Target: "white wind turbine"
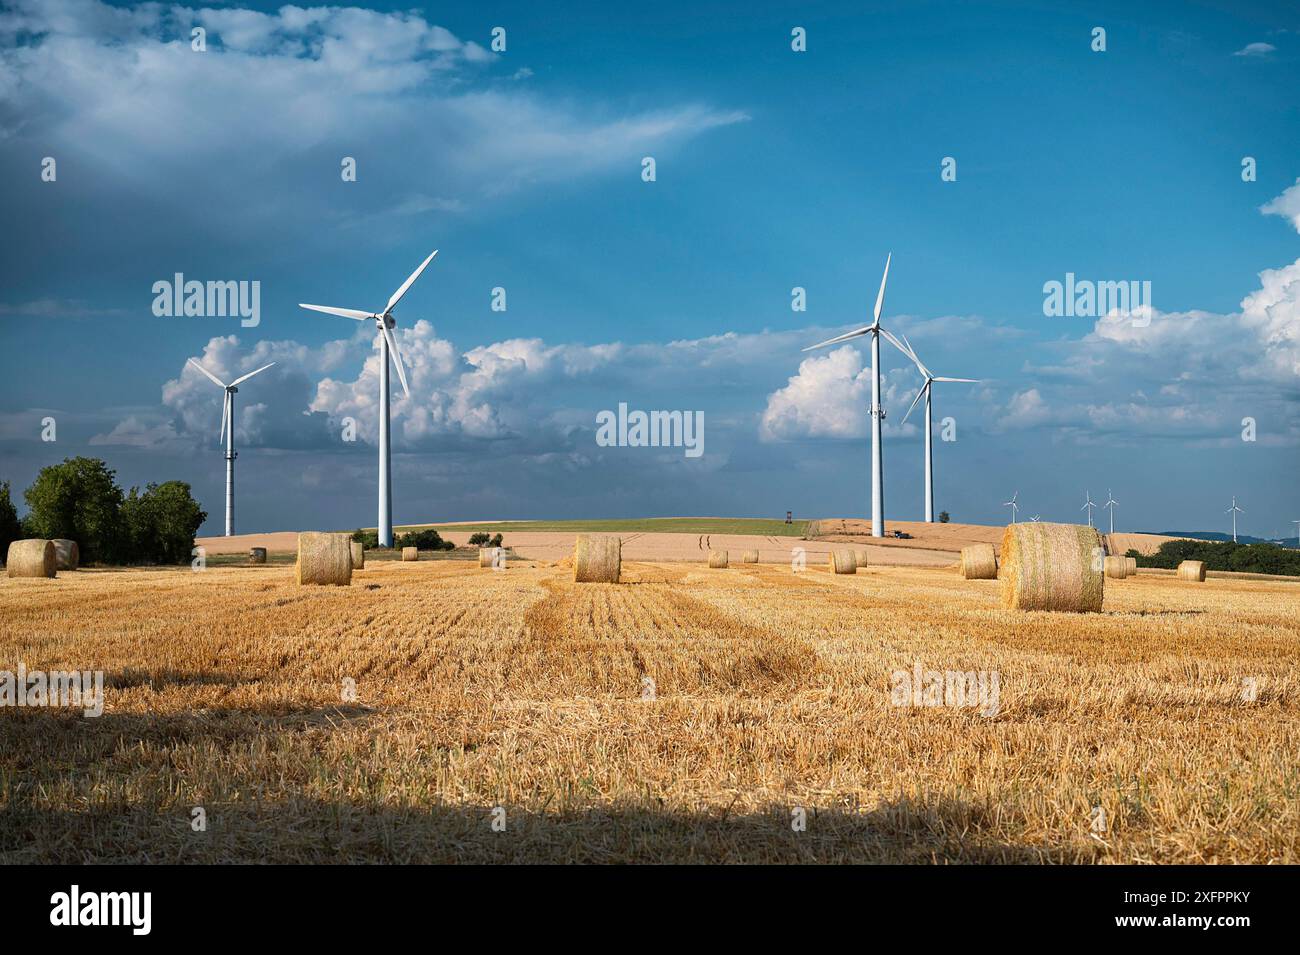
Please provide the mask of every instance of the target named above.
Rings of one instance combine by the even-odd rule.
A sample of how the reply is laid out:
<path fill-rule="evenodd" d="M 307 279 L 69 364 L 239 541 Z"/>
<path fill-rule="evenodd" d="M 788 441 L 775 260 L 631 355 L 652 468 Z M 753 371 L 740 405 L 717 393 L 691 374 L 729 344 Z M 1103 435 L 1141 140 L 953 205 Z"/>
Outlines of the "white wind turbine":
<path fill-rule="evenodd" d="M 1092 509 L 1098 505 L 1091 501 L 1090 492 L 1085 491 L 1085 504 L 1079 509 L 1083 510 L 1087 510 L 1087 523 L 1089 527 L 1092 527 Z"/>
<path fill-rule="evenodd" d="M 873 320 L 871 324 L 803 349 L 807 351 L 843 342 L 865 335 L 871 335 L 872 375 L 872 402 L 870 411 L 872 432 L 872 537 L 884 537 L 884 532 L 882 423 L 885 413 L 880 403 L 879 339 L 882 334 L 901 351 L 907 354 L 901 343 L 888 331 L 881 326 L 879 321 L 883 305 L 886 285 L 892 254 L 887 259 L 873 313 Z"/>
<path fill-rule="evenodd" d="M 1224 513 L 1231 513 L 1233 522 L 1233 542 L 1237 544 L 1237 521 L 1236 514 L 1245 511 L 1236 505 L 1235 494 L 1232 499 L 1232 506 Z"/>
<path fill-rule="evenodd" d="M 1109 511 L 1110 529 L 1109 534 L 1114 535 L 1114 508 L 1120 503 L 1114 500 L 1110 489 L 1108 489 L 1108 501 L 1102 506 L 1107 508 Z"/>
<path fill-rule="evenodd" d="M 379 547 L 392 547 L 393 541 L 391 495 L 390 414 L 389 363 L 390 351 L 405 395 L 410 396 L 399 348 L 392 331 L 396 324 L 391 312 L 437 254 L 439 250 L 434 250 L 392 295 L 381 313 L 300 303 L 300 307 L 360 321 L 373 319 L 376 323 L 380 354 L 379 478 L 377 535 Z"/>
<path fill-rule="evenodd" d="M 1300 520 L 1293 520 L 1290 522 L 1297 524 L 1297 547 L 1300 548 Z"/>
<path fill-rule="evenodd" d="M 234 395 L 239 390 L 237 386 L 277 363 L 272 362 L 238 378 L 227 386 L 192 357 L 187 360 L 215 384 L 224 389 L 222 422 L 219 440 L 224 440 L 226 444 L 226 491 L 225 536 L 229 537 L 233 535 L 234 485 L 234 462 L 237 455 L 234 449 L 233 433 L 234 429 Z"/>
<path fill-rule="evenodd" d="M 975 383 L 979 380 L 938 376 L 933 375 L 916 354 L 905 335 L 902 335 L 905 352 L 925 378 L 925 382 L 903 418 L 903 424 L 921 398 L 925 396 L 925 445 L 924 456 L 925 478 L 925 522 L 934 523 L 933 488 L 932 427 L 932 387 L 935 382 L 948 382 Z"/>
<path fill-rule="evenodd" d="M 1018 497 L 1018 489 L 1009 501 L 1004 502 L 1003 506 L 1009 506 L 1012 510 L 1012 518 L 1011 523 L 1016 524 L 1016 516 L 1018 509 L 1018 505 L 1017 501 Z"/>

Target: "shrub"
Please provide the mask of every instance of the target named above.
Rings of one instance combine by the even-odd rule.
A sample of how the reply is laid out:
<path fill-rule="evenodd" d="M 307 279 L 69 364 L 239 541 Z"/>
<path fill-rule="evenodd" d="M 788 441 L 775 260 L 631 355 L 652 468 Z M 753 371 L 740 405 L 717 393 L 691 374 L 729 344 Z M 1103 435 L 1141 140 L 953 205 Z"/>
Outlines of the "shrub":
<path fill-rule="evenodd" d="M 397 538 L 395 542 L 397 547 L 415 547 L 421 550 L 452 550 L 455 546 L 452 542 L 444 541 L 436 530 L 430 529 L 410 532 Z"/>
<path fill-rule="evenodd" d="M 122 518 L 129 549 L 129 560 L 133 562 L 165 564 L 184 564 L 190 559 L 197 531 L 207 516 L 192 496 L 190 484 L 179 481 L 169 481 L 162 484 L 149 483 L 142 494 L 134 486 L 122 505 Z"/>
<path fill-rule="evenodd" d="M 115 473 L 100 459 L 77 457 L 43 468 L 24 495 L 30 510 L 26 522 L 29 532 L 38 538 L 66 538 L 78 542 L 82 563 L 123 561 L 131 559 L 130 546 L 123 533 L 122 520 L 123 493 L 114 481 Z"/>
<path fill-rule="evenodd" d="M 469 537 L 469 546 L 494 547 L 498 547 L 502 546 L 503 537 L 501 533 L 492 536 L 485 532 L 476 532 Z"/>
<path fill-rule="evenodd" d="M 939 523 L 948 523 L 950 520 L 950 516 L 948 511 L 944 510 L 939 513 L 938 518 Z"/>
<path fill-rule="evenodd" d="M 362 543 L 366 549 L 377 549 L 379 545 L 377 531 L 357 529 L 353 533 L 351 539 L 353 541 Z"/>
<path fill-rule="evenodd" d="M 1252 544 L 1181 539 L 1163 543 L 1156 554 L 1143 560 L 1145 566 L 1174 569 L 1184 560 L 1198 560 L 1204 562 L 1207 570 L 1286 575 L 1300 575 L 1300 551 L 1266 543 Z"/>

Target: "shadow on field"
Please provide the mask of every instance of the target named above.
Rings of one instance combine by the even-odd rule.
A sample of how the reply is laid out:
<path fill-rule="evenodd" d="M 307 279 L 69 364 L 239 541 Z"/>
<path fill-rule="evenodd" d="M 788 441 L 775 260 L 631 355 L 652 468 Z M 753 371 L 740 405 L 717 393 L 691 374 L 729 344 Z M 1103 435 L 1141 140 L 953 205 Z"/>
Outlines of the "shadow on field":
<path fill-rule="evenodd" d="M 318 707 L 280 706 L 270 701 L 255 709 L 217 707 L 173 713 L 107 713 L 87 719 L 80 709 L 5 709 L 0 720 L 0 797 L 9 796 L 12 808 L 12 785 L 50 784 L 68 779 L 70 773 L 86 774 L 104 763 L 107 770 L 120 752 L 142 743 L 159 748 L 198 744 L 217 746 L 262 741 L 283 733 L 332 728 L 370 718 L 373 708 L 355 704 Z M 163 767 L 168 773 L 176 771 L 170 765 Z M 0 810 L 0 826 L 6 814 Z"/>
<path fill-rule="evenodd" d="M 127 689 L 143 687 L 156 691 L 169 687 L 205 686 L 210 685 L 233 687 L 259 683 L 261 678 L 213 670 L 197 671 L 184 671 L 168 668 L 150 671 L 126 668 L 105 674 L 104 681 L 105 689 Z"/>
<path fill-rule="evenodd" d="M 190 805 L 179 805 L 157 813 L 124 806 L 89 812 L 44 811 L 18 808 L 0 814 L 0 863 L 40 862 L 297 863 L 820 863 L 1019 864 L 1094 861 L 1097 851 L 1083 841 L 1067 846 L 1019 847 L 981 838 L 970 827 L 980 814 L 967 805 L 953 802 L 921 806 L 901 800 L 861 814 L 839 809 L 808 809 L 805 832 L 793 832 L 791 809 L 783 806 L 741 816 L 719 810 L 693 812 L 618 806 L 554 812 L 532 812 L 504 806 L 504 815 L 488 806 L 413 808 L 378 807 L 295 799 L 283 805 L 205 805 L 207 831 L 192 831 Z"/>

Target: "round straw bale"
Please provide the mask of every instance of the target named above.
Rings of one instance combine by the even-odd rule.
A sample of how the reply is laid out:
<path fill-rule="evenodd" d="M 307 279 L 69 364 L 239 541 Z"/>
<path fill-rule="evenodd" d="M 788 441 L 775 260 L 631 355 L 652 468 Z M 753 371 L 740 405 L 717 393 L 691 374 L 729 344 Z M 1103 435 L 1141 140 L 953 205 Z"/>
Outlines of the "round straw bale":
<path fill-rule="evenodd" d="M 616 535 L 595 535 L 581 534 L 576 537 L 573 564 L 575 582 L 596 582 L 619 583 L 621 570 L 621 538 Z"/>
<path fill-rule="evenodd" d="M 359 541 L 350 541 L 350 553 L 352 565 L 354 569 L 363 569 L 365 565 L 365 548 L 363 543 Z"/>
<path fill-rule="evenodd" d="M 729 565 L 729 552 L 725 550 L 715 550 L 709 552 L 708 559 L 708 567 L 715 569 L 726 569 Z"/>
<path fill-rule="evenodd" d="M 1190 560 L 1183 560 L 1178 567 L 1176 573 L 1178 579 L 1188 580 L 1202 582 L 1206 580 L 1206 570 L 1204 561 Z"/>
<path fill-rule="evenodd" d="M 419 552 L 417 547 L 411 546 L 401 548 L 401 560 L 405 562 L 408 561 L 417 561 L 419 558 Z"/>
<path fill-rule="evenodd" d="M 1128 576 L 1134 576 L 1137 571 L 1137 559 L 1133 557 L 1126 557 L 1127 568 Z"/>
<path fill-rule="evenodd" d="M 1128 565 L 1127 558 L 1120 556 L 1106 556 L 1104 559 L 1104 570 L 1105 576 L 1114 579 L 1126 579 L 1128 575 Z"/>
<path fill-rule="evenodd" d="M 759 563 L 759 550 L 746 550 L 741 552 L 741 557 L 742 563 Z"/>
<path fill-rule="evenodd" d="M 1078 525 L 1030 522 L 1009 525 L 1005 530 L 1000 550 L 1001 601 L 1004 607 L 1012 609 L 1098 612 L 1102 606 L 1104 579 L 1102 571 L 1102 541 L 1096 529 Z"/>
<path fill-rule="evenodd" d="M 867 567 L 869 563 L 867 548 L 854 548 L 853 551 L 856 567 L 860 569 Z"/>
<path fill-rule="evenodd" d="M 497 554 L 500 548 L 492 547 L 479 549 L 479 564 L 480 568 L 488 568 L 492 567 Z"/>
<path fill-rule="evenodd" d="M 55 546 L 52 541 L 41 539 L 26 539 L 11 542 L 8 548 L 6 560 L 7 576 L 11 578 L 52 578 L 56 577 L 57 563 Z"/>
<path fill-rule="evenodd" d="M 854 551 L 850 549 L 836 549 L 829 554 L 829 568 L 836 574 L 856 574 L 857 564 Z"/>
<path fill-rule="evenodd" d="M 67 570 L 76 570 L 79 565 L 79 548 L 77 542 L 69 539 L 53 539 L 52 542 L 55 548 L 56 569 L 60 571 Z"/>
<path fill-rule="evenodd" d="M 962 548 L 961 553 L 961 571 L 964 579 L 995 579 L 997 575 L 997 562 L 993 545 L 986 543 L 981 543 Z"/>
<path fill-rule="evenodd" d="M 249 551 L 249 564 L 265 564 L 267 560 L 267 549 L 263 547 L 251 547 Z"/>
<path fill-rule="evenodd" d="M 352 567 L 349 535 L 344 533 L 303 532 L 298 535 L 298 553 L 296 573 L 298 584 L 333 585 L 349 585 L 351 580 Z"/>

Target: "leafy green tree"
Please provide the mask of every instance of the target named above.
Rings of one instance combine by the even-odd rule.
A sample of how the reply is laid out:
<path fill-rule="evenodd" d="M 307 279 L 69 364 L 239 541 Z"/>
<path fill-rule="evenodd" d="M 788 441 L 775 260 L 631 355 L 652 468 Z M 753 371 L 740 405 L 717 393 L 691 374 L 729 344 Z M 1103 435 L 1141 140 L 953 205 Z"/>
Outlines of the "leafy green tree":
<path fill-rule="evenodd" d="M 396 547 L 416 547 L 422 550 L 447 550 L 454 549 L 454 544 L 449 541 L 444 541 L 436 530 L 430 528 L 425 530 L 410 532 L 395 539 Z"/>
<path fill-rule="evenodd" d="M 0 482 L 0 559 L 4 559 L 10 543 L 24 537 L 23 527 L 11 498 L 9 481 Z"/>
<path fill-rule="evenodd" d="M 40 538 L 66 538 L 78 542 L 82 563 L 119 561 L 130 558 L 130 546 L 123 533 L 122 516 L 123 493 L 115 482 L 115 472 L 100 459 L 76 457 L 42 469 L 24 496 L 30 510 L 26 523 L 31 533 Z"/>
<path fill-rule="evenodd" d="M 133 487 L 123 504 L 123 520 L 130 545 L 130 561 L 163 564 L 184 564 L 191 558 L 195 535 L 207 516 L 192 496 L 190 484 L 179 481 L 169 481 L 162 484 L 148 483 L 143 493 Z"/>
<path fill-rule="evenodd" d="M 353 532 L 351 540 L 362 543 L 366 549 L 378 549 L 378 538 L 377 531 L 367 531 L 359 528 Z"/>

